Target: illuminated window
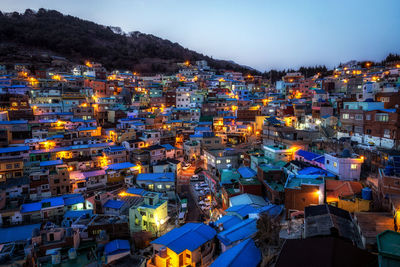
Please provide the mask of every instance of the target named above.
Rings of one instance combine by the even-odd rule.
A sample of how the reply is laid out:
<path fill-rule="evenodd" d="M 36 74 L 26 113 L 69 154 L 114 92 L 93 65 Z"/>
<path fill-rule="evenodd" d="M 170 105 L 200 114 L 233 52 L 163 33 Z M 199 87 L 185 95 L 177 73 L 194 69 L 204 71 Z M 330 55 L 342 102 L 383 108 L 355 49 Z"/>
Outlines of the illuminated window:
<path fill-rule="evenodd" d="M 157 185 L 158 190 L 159 189 L 162 189 L 163 186 L 160 184 L 161 185 Z"/>
<path fill-rule="evenodd" d="M 219 164 L 221 163 L 221 160 L 217 160 L 216 163 Z"/>
<path fill-rule="evenodd" d="M 351 169 L 355 170 L 356 168 L 357 170 L 357 164 L 351 164 Z"/>
<path fill-rule="evenodd" d="M 228 159 L 227 158 L 226 163 L 230 163 L 231 161 L 232 160 Z"/>
<path fill-rule="evenodd" d="M 349 114 L 346 113 L 342 115 L 342 118 L 345 119 L 349 119 Z"/>
<path fill-rule="evenodd" d="M 337 162 L 334 162 L 333 165 L 335 167 L 337 167 Z"/>

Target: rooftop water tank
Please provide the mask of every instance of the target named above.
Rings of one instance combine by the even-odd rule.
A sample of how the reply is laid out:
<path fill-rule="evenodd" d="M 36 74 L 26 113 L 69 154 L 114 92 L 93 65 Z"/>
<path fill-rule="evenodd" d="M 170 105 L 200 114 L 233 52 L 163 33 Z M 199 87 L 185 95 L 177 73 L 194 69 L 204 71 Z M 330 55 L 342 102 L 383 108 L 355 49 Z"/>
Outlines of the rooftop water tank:
<path fill-rule="evenodd" d="M 61 263 L 61 256 L 60 251 L 55 251 L 51 256 L 52 261 L 52 265 L 56 265 Z"/>
<path fill-rule="evenodd" d="M 367 200 L 372 200 L 372 190 L 368 187 L 366 187 L 362 189 L 362 199 Z"/>
<path fill-rule="evenodd" d="M 68 251 L 68 255 L 69 259 L 74 260 L 72 259 L 76 259 L 77 255 L 77 253 L 75 249 L 76 248 L 70 248 Z"/>
<path fill-rule="evenodd" d="M 167 256 L 167 248 L 164 246 L 160 248 L 159 254 L 161 258 L 166 258 Z"/>

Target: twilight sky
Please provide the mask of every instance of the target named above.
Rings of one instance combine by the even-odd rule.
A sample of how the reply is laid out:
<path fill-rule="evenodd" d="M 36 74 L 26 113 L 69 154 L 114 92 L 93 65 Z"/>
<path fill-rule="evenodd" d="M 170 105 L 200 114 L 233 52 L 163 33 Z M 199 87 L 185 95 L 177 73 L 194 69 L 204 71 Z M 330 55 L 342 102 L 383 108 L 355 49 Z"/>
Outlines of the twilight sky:
<path fill-rule="evenodd" d="M 155 35 L 179 43 L 185 47 L 219 59 L 233 60 L 238 63 L 250 66 L 262 71 L 272 68 L 296 68 L 302 65 L 326 64 L 329 68 L 353 59 L 360 60 L 382 60 L 389 52 L 400 53 L 400 1 L 396 0 L 281 0 L 204 0 L 198 1 L 188 0 L 23 0 L 0 0 L 0 8 L 1 12 L 22 11 L 28 8 L 36 10 L 40 8 L 52 9 L 101 24 L 121 27 L 125 32 L 138 31 Z"/>

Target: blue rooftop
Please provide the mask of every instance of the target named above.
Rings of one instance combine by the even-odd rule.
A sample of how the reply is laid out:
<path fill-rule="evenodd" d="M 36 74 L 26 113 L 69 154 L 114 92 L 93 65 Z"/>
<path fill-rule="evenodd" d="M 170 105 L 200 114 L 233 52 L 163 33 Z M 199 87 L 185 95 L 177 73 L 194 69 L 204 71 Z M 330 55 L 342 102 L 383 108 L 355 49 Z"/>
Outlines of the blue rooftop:
<path fill-rule="evenodd" d="M 36 202 L 34 203 L 29 203 L 23 204 L 22 203 L 20 212 L 23 213 L 27 213 L 31 212 L 40 211 L 42 207 L 42 206 L 41 202 Z"/>
<path fill-rule="evenodd" d="M 95 130 L 98 128 L 96 127 L 80 127 L 79 126 L 78 131 L 84 131 Z"/>
<path fill-rule="evenodd" d="M 125 202 L 118 200 L 114 200 L 110 199 L 102 206 L 106 208 L 119 209 L 125 204 Z"/>
<path fill-rule="evenodd" d="M 138 195 L 142 196 L 146 194 L 148 192 L 144 189 L 140 188 L 135 188 L 131 187 L 133 188 L 129 188 L 125 191 L 129 194 Z"/>
<path fill-rule="evenodd" d="M 131 251 L 130 250 L 130 245 L 128 240 L 126 240 L 116 239 L 106 244 L 104 248 L 104 251 L 106 255 L 113 255 Z"/>
<path fill-rule="evenodd" d="M 93 214 L 93 210 L 91 209 L 87 209 L 83 210 L 70 210 L 65 212 L 64 214 L 64 218 L 69 218 L 74 219 L 78 218 L 82 216 L 88 215 L 92 215 Z"/>
<path fill-rule="evenodd" d="M 320 168 L 314 167 L 307 167 L 299 171 L 298 172 L 299 175 L 319 175 L 327 177 L 335 177 L 336 175 L 329 172 Z"/>
<path fill-rule="evenodd" d="M 321 157 L 323 156 L 312 152 L 311 152 L 303 150 L 302 151 L 301 149 L 296 152 L 296 155 L 300 156 L 307 160 L 312 161 L 320 157 Z"/>
<path fill-rule="evenodd" d="M 208 127 L 202 127 L 198 126 L 197 128 L 196 126 L 194 130 L 197 131 L 210 131 L 212 130 Z"/>
<path fill-rule="evenodd" d="M 7 153 L 16 152 L 27 151 L 29 150 L 29 146 L 17 146 L 15 147 L 10 147 L 0 148 L 0 153 Z"/>
<path fill-rule="evenodd" d="M 209 226 L 202 223 L 187 223 L 180 228 L 176 228 L 167 233 L 162 236 L 151 242 L 153 244 L 158 244 L 166 246 L 177 254 L 179 254 L 185 250 L 194 251 L 202 245 L 215 237 L 216 233 L 214 229 Z"/>
<path fill-rule="evenodd" d="M 234 226 L 228 229 L 223 231 L 217 235 L 218 239 L 225 245 L 228 246 L 238 241 L 251 237 L 257 232 L 257 219 L 251 218 L 249 218 Z"/>
<path fill-rule="evenodd" d="M 32 237 L 32 233 L 35 228 L 40 229 L 41 224 L 34 224 L 30 225 L 19 226 L 4 228 L 0 228 L 0 244 L 19 241 L 25 241 L 31 238 Z"/>
<path fill-rule="evenodd" d="M 40 167 L 45 167 L 52 166 L 61 165 L 63 164 L 63 160 L 52 160 L 50 161 L 44 161 L 40 162 Z"/>
<path fill-rule="evenodd" d="M 221 224 L 222 224 L 224 230 L 228 229 L 241 222 L 242 221 L 239 217 L 232 215 L 224 215 L 226 216 L 222 216 L 219 220 L 215 221 L 215 225 L 218 226 Z"/>
<path fill-rule="evenodd" d="M 117 163 L 113 164 L 107 166 L 107 170 L 118 170 L 131 168 L 136 166 L 136 165 L 130 162 L 125 162 L 121 163 Z"/>
<path fill-rule="evenodd" d="M 257 173 L 252 169 L 248 167 L 242 167 L 238 169 L 239 174 L 244 178 L 251 178 L 257 175 Z"/>
<path fill-rule="evenodd" d="M 173 146 L 169 144 L 165 144 L 161 145 L 163 147 L 167 150 L 173 150 L 177 149 Z"/>
<path fill-rule="evenodd" d="M 174 182 L 175 180 L 175 174 L 171 172 L 167 172 L 165 173 L 142 173 L 138 174 L 137 179 L 135 180 L 140 181 L 150 181 L 148 180 L 155 182 Z"/>
<path fill-rule="evenodd" d="M 42 201 L 31 203 L 26 203 L 21 205 L 21 209 L 20 211 L 21 213 L 25 213 L 39 211 L 44 208 L 47 208 L 59 206 L 63 206 L 64 204 L 64 199 L 61 195 L 60 197 L 53 197 L 45 199 L 40 200 Z"/>
<path fill-rule="evenodd" d="M 234 246 L 223 253 L 212 263 L 211 267 L 244 267 L 242 266 L 251 267 L 257 267 L 261 260 L 261 253 L 254 243 L 253 239 L 247 239 Z"/>
<path fill-rule="evenodd" d="M 252 205 L 248 204 L 244 204 L 242 205 L 236 205 L 231 207 L 226 210 L 227 214 L 230 214 L 235 213 L 242 217 L 244 217 L 251 213 L 257 213 L 259 212 L 257 208 Z"/>
<path fill-rule="evenodd" d="M 4 125 L 17 124 L 26 124 L 29 122 L 26 120 L 15 120 L 11 121 L 0 121 L 0 125 Z"/>
<path fill-rule="evenodd" d="M 70 196 L 66 195 L 62 196 L 64 197 L 64 204 L 68 206 L 77 204 L 86 202 L 83 196 L 79 194 L 75 194 L 77 195 L 72 195 Z"/>
<path fill-rule="evenodd" d="M 118 146 L 114 145 L 116 146 L 111 146 L 110 145 L 109 150 L 113 152 L 118 151 L 122 151 L 126 150 L 126 148 L 122 146 Z"/>

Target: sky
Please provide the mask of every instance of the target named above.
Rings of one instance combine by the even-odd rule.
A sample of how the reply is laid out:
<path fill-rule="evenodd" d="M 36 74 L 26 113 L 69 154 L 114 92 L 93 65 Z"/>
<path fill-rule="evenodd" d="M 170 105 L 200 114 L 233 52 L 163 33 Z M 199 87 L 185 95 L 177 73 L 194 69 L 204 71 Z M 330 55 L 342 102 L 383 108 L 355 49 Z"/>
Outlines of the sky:
<path fill-rule="evenodd" d="M 55 10 L 108 26 L 120 26 L 124 32 L 138 31 L 154 35 L 180 44 L 185 47 L 218 59 L 232 60 L 240 64 L 247 65 L 262 71 L 273 69 L 297 68 L 301 66 L 325 65 L 331 68 L 350 60 L 369 60 L 380 61 L 390 53 L 400 53 L 400 0 L 245 0 L 113 0 L 0 0 L 0 11 L 5 12 L 17 11 L 22 12 L 28 8 L 35 10 L 42 8 Z"/>

